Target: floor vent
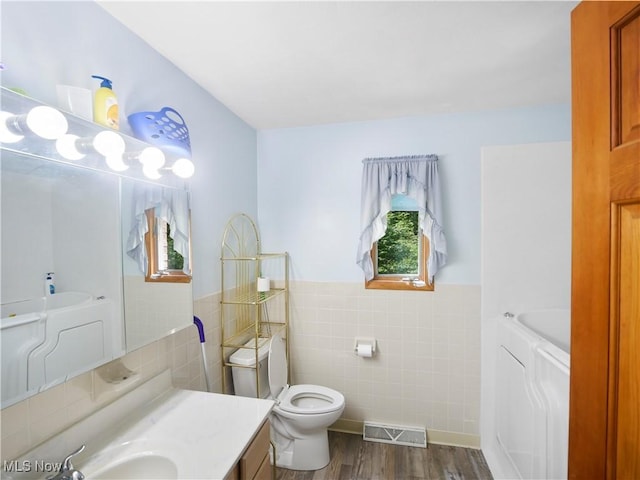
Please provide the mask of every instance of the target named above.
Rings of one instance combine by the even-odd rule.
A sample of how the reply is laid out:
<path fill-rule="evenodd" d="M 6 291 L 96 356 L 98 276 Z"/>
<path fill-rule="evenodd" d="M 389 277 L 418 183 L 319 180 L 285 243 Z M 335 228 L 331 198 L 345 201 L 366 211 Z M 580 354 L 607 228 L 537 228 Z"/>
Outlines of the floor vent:
<path fill-rule="evenodd" d="M 392 444 L 427 448 L 426 428 L 415 427 L 394 426 L 365 422 L 363 430 L 363 439 L 369 441 L 388 443 Z"/>

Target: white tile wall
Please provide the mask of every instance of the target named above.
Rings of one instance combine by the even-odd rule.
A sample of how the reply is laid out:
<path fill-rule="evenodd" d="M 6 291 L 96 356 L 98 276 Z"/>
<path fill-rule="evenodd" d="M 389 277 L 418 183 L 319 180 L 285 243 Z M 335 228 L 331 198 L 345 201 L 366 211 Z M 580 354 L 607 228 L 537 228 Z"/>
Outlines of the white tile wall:
<path fill-rule="evenodd" d="M 95 370 L 81 375 L 21 402 L 0 411 L 0 461 L 14 459 L 83 418 L 94 412 L 130 390 L 114 391 L 96 395 L 97 374 Z M 139 373 L 139 380 L 131 388 L 167 368 L 171 368 L 173 384 L 178 388 L 205 390 L 204 371 L 199 340 L 196 327 L 188 327 L 172 335 L 131 352 L 121 359 L 129 369 Z M 213 374 L 220 379 L 219 346 L 219 295 L 211 295 L 194 301 L 194 312 L 203 321 L 205 328 L 207 355 Z"/>
<path fill-rule="evenodd" d="M 193 301 L 191 283 L 182 283 L 146 282 L 144 275 L 124 275 L 124 289 L 127 293 L 127 300 L 124 304 L 125 312 L 125 318 L 136 320 L 126 322 L 126 339 L 128 348 L 136 348 L 146 343 L 148 338 L 161 338 L 174 328 L 176 318 L 183 318 L 184 313 L 192 310 Z"/>
<path fill-rule="evenodd" d="M 321 384 L 343 392 L 346 398 L 345 420 L 372 421 L 411 426 L 424 426 L 428 429 L 477 436 L 479 432 L 480 386 L 480 286 L 436 285 L 436 292 L 417 292 L 365 290 L 361 283 L 291 282 L 291 346 L 293 383 Z M 1 411 L 1 460 L 11 460 L 122 395 L 125 391 L 107 393 L 96 398 L 94 382 L 98 381 L 94 370 Z M 146 379 L 167 368 L 171 368 L 174 387 L 205 391 L 204 371 L 199 340 L 195 327 L 189 327 L 122 357 L 123 363 Z M 216 293 L 196 300 L 193 311 L 205 324 L 206 354 L 212 381 L 212 391 L 221 392 L 220 341 L 220 295 Z M 355 336 L 375 337 L 378 342 L 378 354 L 370 359 L 358 358 L 354 352 Z"/>
<path fill-rule="evenodd" d="M 347 405 L 342 419 L 358 421 L 370 421 L 411 426 L 424 426 L 430 429 L 477 436 L 479 432 L 480 383 L 480 286 L 436 285 L 435 292 L 365 290 L 361 283 L 337 283 L 293 282 L 291 298 L 291 331 L 292 371 L 294 383 L 312 383 L 325 385 L 344 393 Z M 354 352 L 355 336 L 376 337 L 379 352 L 371 359 L 357 357 Z"/>

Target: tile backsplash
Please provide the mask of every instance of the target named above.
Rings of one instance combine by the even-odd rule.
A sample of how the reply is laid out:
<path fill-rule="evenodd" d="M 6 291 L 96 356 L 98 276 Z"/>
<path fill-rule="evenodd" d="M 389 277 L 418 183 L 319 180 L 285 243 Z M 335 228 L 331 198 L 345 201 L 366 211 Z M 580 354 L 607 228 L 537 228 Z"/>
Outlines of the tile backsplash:
<path fill-rule="evenodd" d="M 480 285 L 436 285 L 435 292 L 365 290 L 362 283 L 291 282 L 290 319 L 292 382 L 320 384 L 339 390 L 346 398 L 345 420 L 356 422 L 368 421 L 409 426 L 425 426 L 428 430 L 454 433 L 474 439 L 479 436 L 480 386 Z M 128 390 L 98 390 L 99 376 L 95 369 L 1 411 L 1 460 L 13 459 L 117 398 Z M 206 390 L 201 348 L 196 328 L 191 326 L 132 352 L 121 358 L 124 365 L 139 374 L 140 380 L 144 380 L 167 368 L 171 368 L 173 385 L 178 388 Z M 220 294 L 216 293 L 194 300 L 194 314 L 204 322 L 206 339 L 205 348 L 214 392 L 221 392 L 220 341 Z M 354 344 L 356 336 L 377 338 L 377 353 L 372 359 L 355 356 Z"/>
<path fill-rule="evenodd" d="M 173 385 L 179 388 L 206 390 L 200 345 L 197 330 L 194 326 L 190 326 L 169 336 L 138 349 L 124 356 L 121 360 L 124 365 L 138 374 L 136 381 L 123 388 L 105 386 L 99 376 L 98 369 L 85 373 L 23 401 L 2 410 L 0 417 L 1 443 L 0 456 L 1 461 L 14 459 L 54 435 L 101 408 L 141 383 L 167 368 L 171 369 Z M 211 295 L 194 301 L 194 313 L 204 322 L 207 341 L 207 356 L 212 362 L 212 368 L 219 370 L 219 350 L 211 346 L 219 343 L 219 319 L 217 315 L 219 308 L 219 295 Z"/>

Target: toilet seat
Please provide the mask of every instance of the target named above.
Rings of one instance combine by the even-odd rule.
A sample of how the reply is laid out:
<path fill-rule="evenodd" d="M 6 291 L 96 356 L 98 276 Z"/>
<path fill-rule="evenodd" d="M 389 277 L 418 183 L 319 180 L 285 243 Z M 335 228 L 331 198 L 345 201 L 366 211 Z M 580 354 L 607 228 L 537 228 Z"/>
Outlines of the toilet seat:
<path fill-rule="evenodd" d="M 268 370 L 270 391 L 276 402 L 278 408 L 288 413 L 306 415 L 320 414 L 334 412 L 344 407 L 345 399 L 341 393 L 327 387 L 305 384 L 288 386 L 287 381 L 287 361 L 284 340 L 277 334 L 271 339 L 269 351 L 269 359 Z"/>
<path fill-rule="evenodd" d="M 344 404 L 344 397 L 341 393 L 327 387 L 301 384 L 286 387 L 278 397 L 278 407 L 285 412 L 304 415 L 329 413 L 343 408 Z"/>

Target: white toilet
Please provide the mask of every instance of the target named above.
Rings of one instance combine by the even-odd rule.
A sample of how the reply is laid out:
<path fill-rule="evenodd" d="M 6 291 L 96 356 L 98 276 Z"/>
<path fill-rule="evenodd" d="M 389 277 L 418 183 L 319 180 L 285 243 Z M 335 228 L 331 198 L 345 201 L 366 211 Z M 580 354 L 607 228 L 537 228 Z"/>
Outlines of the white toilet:
<path fill-rule="evenodd" d="M 278 334 L 270 340 L 268 354 L 268 368 L 263 368 L 267 350 L 260 348 L 258 354 L 261 396 L 274 399 L 276 403 L 271 416 L 272 440 L 276 447 L 276 466 L 296 470 L 317 470 L 327 465 L 330 460 L 327 432 L 327 428 L 340 417 L 345 407 L 345 399 L 341 393 L 327 387 L 306 384 L 288 386 L 287 381 L 287 363 L 285 341 Z M 235 367 L 232 370 L 236 395 L 255 396 L 255 376 L 247 374 L 248 369 Z M 230 357 L 230 362 L 247 366 L 245 358 L 256 357 L 252 351 L 240 349 Z M 268 383 L 269 389 L 261 388 Z"/>

